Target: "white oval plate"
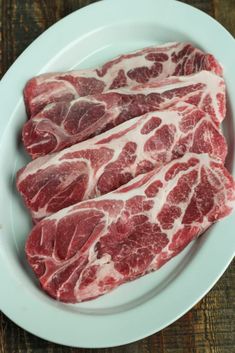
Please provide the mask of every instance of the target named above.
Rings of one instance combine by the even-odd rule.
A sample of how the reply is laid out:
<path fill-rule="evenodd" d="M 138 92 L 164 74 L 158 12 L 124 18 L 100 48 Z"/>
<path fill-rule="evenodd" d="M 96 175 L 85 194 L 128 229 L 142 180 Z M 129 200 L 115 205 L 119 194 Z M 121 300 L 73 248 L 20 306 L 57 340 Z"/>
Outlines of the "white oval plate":
<path fill-rule="evenodd" d="M 15 188 L 15 173 L 27 160 L 20 142 L 20 130 L 26 118 L 22 96 L 23 87 L 28 79 L 42 72 L 79 68 L 94 67 L 119 54 L 150 45 L 172 41 L 190 41 L 204 50 L 213 53 L 223 65 L 228 90 L 229 110 L 224 126 L 229 145 L 228 168 L 235 173 L 234 164 L 234 131 L 235 101 L 230 100 L 235 96 L 235 46 L 234 39 L 223 27 L 210 17 L 191 7 L 172 0 L 106 0 L 89 6 L 70 15 L 57 23 L 43 34 L 21 55 L 3 78 L 0 87 L 0 141 L 1 145 L 0 166 L 1 173 L 0 186 L 1 193 L 0 200 L 0 305 L 3 312 L 16 323 L 32 333 L 45 339 L 66 345 L 84 347 L 107 347 L 125 344 L 142 338 L 162 329 L 180 317 L 205 295 L 223 273 L 234 255 L 235 245 L 234 230 L 235 226 L 234 215 L 212 227 L 208 232 L 160 270 L 119 288 L 111 293 L 95 300 L 77 305 L 68 305 L 57 302 L 45 295 L 39 288 L 26 262 L 24 252 L 24 243 L 31 226 L 30 221 Z"/>

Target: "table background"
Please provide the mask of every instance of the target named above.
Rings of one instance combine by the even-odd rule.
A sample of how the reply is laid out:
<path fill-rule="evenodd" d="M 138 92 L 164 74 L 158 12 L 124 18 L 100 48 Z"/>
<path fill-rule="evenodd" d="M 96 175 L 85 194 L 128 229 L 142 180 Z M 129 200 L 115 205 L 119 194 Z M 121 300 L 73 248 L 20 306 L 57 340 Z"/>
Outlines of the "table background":
<path fill-rule="evenodd" d="M 210 292 L 191 310 L 176 322 L 160 332 L 140 341 L 121 347 L 102 349 L 98 349 L 96 353 L 216 353 L 235 353 L 235 262 L 233 262 L 222 277 Z M 0 75 L 2 76 L 23 50 L 41 33 L 54 23 L 73 11 L 96 1 L 94 0 L 0 0 Z M 90 349 L 79 349 L 66 347 L 51 343 L 36 337 L 20 328 L 8 319 L 5 315 L 0 312 L 0 353 L 90 353 L 94 351 Z M 183 1 L 200 9 L 217 19 L 223 25 L 235 36 L 235 0 L 189 0 Z"/>

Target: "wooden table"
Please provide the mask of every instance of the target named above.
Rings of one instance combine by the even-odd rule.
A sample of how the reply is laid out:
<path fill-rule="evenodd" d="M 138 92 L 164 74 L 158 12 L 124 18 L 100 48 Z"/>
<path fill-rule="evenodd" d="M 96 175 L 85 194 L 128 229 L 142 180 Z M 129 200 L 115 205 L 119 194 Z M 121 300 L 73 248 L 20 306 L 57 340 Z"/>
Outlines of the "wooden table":
<path fill-rule="evenodd" d="M 193 309 L 172 325 L 158 333 L 135 343 L 115 348 L 96 350 L 100 353 L 113 353 L 117 352 L 130 353 L 226 353 L 235 353 L 235 262 L 233 262 L 222 277 L 210 292 Z M 37 36 L 58 20 L 75 10 L 95 1 L 83 0 L 0 0 L 0 23 L 1 31 L 0 54 L 0 72 L 2 76 L 18 56 Z M 50 343 L 24 331 L 9 320 L 5 315 L 0 312 L 0 353 L 85 353 L 92 352 L 92 350 L 70 348 Z M 182 1 L 199 8 L 214 17 L 221 23 L 235 36 L 235 0 L 188 0 Z"/>

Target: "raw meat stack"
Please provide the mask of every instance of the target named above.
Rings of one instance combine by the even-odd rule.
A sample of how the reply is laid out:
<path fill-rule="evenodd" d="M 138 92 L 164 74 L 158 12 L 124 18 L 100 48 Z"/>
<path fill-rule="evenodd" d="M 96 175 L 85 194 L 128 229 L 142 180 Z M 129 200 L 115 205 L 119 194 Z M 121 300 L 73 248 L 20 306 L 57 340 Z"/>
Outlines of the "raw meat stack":
<path fill-rule="evenodd" d="M 205 53 L 188 43 L 171 43 L 162 46 L 147 48 L 111 60 L 98 69 L 45 74 L 31 79 L 27 84 L 24 91 L 25 103 L 29 118 L 23 128 L 23 144 L 34 160 L 19 171 L 17 177 L 17 186 L 35 223 L 26 243 L 26 252 L 29 263 L 37 276 L 43 289 L 54 298 L 66 302 L 78 302 L 95 298 L 126 282 L 137 278 L 159 268 L 185 248 L 187 244 L 198 237 L 213 223 L 231 213 L 235 198 L 235 182 L 224 166 L 227 150 L 226 142 L 220 130 L 220 124 L 225 116 L 225 85 L 222 75 L 222 68 L 213 56 Z"/>

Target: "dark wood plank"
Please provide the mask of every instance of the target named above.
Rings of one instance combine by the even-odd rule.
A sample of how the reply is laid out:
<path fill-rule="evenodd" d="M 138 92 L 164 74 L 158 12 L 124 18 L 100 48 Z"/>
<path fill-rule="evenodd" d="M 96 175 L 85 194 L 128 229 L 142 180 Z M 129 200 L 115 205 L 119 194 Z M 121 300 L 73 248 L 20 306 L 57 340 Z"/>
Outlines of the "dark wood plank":
<path fill-rule="evenodd" d="M 233 0 L 214 0 L 214 12 L 215 18 L 232 34 L 235 38 L 235 1 Z"/>
<path fill-rule="evenodd" d="M 211 16 L 214 16 L 214 11 L 213 0 L 179 0 L 180 1 L 187 4 L 195 7 L 205 12 Z"/>
<path fill-rule="evenodd" d="M 9 67 L 27 46 L 44 31 L 53 24 L 70 13 L 90 3 L 95 2 L 95 0 L 71 0 L 67 1 L 59 0 L 52 0 L 48 1 L 38 0 L 33 1 L 29 0 L 25 1 L 17 0 L 0 0 L 1 22 L 1 47 L 0 56 L 1 60 L 0 71 L 0 75 L 4 74 Z"/>
<path fill-rule="evenodd" d="M 191 5 L 205 12 L 216 19 L 219 22 L 235 37 L 235 1 L 233 0 L 178 0 L 180 1 L 187 4 Z"/>
<path fill-rule="evenodd" d="M 235 260 L 223 276 L 210 292 L 195 307 L 169 327 L 143 340 L 121 347 L 102 349 L 95 350 L 97 353 L 222 353 L 234 353 L 235 347 Z M 96 0 L 52 0 L 48 1 L 42 0 L 0 0 L 0 76 L 4 73 L 18 56 L 34 39 L 55 22 L 75 10 Z M 92 353 L 94 350 L 66 347 L 48 342 L 24 331 L 8 319 L 4 314 L 0 313 L 0 353 Z M 214 17 L 226 27 L 235 36 L 235 0 L 180 0 L 194 6 Z"/>

